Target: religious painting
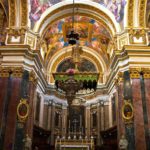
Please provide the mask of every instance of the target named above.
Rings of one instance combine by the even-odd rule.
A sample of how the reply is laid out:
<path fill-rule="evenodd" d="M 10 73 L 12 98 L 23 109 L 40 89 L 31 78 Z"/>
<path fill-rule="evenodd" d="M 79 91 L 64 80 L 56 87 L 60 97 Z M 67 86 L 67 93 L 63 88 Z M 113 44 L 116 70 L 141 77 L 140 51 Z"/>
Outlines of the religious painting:
<path fill-rule="evenodd" d="M 125 99 L 124 104 L 122 108 L 122 116 L 126 124 L 131 123 L 133 118 L 133 107 L 130 101 L 131 100 L 126 100 Z"/>
<path fill-rule="evenodd" d="M 20 102 L 17 107 L 17 112 L 18 120 L 21 122 L 25 122 L 26 118 L 27 119 L 29 112 L 29 106 L 26 99 L 21 99 Z"/>
<path fill-rule="evenodd" d="M 97 71 L 95 65 L 91 62 L 88 60 L 84 58 L 82 58 L 82 59 L 78 66 L 78 70 L 81 72 L 96 72 Z M 65 72 L 69 69 L 71 69 L 69 68 L 75 69 L 75 65 L 71 59 L 67 59 L 65 60 L 58 65 L 57 72 Z"/>
<path fill-rule="evenodd" d="M 115 18 L 117 22 L 121 22 L 123 20 L 124 16 L 124 11 L 126 3 L 126 0 L 93 0 L 93 1 L 98 3 L 102 5 L 112 12 L 115 17 Z"/>
<path fill-rule="evenodd" d="M 38 21 L 43 13 L 49 8 L 54 5 L 60 2 L 64 1 L 66 0 L 30 0 L 31 9 L 29 17 L 30 17 L 32 29 L 36 21 Z M 112 12 L 112 13 L 115 17 L 116 21 L 120 23 L 123 21 L 124 17 L 124 13 L 126 2 L 126 0 L 90 0 L 88 1 L 93 1 L 105 7 Z M 70 0 L 71 2 L 73 1 L 71 0 Z"/>

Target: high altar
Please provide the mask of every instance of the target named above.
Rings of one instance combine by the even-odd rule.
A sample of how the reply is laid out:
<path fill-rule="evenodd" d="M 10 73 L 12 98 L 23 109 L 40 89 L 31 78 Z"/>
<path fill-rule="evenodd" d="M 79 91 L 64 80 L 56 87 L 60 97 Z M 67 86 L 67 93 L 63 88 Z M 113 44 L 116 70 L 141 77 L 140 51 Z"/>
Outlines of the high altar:
<path fill-rule="evenodd" d="M 58 150 L 94 150 L 94 142 L 92 138 L 90 139 L 63 139 L 57 138 L 55 142 L 55 149 Z"/>

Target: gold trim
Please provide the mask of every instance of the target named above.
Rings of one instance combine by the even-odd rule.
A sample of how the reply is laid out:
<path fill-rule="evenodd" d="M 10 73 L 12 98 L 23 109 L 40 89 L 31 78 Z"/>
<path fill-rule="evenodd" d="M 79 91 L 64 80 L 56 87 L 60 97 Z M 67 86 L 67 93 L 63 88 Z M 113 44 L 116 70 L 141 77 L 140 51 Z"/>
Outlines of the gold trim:
<path fill-rule="evenodd" d="M 17 112 L 18 120 L 21 122 L 25 122 L 29 114 L 29 103 L 28 105 L 27 100 L 22 98 L 20 101 L 20 102 L 17 107 Z M 26 112 L 23 116 L 20 112 L 22 110 L 20 110 L 23 106 L 26 107 Z"/>
<path fill-rule="evenodd" d="M 15 67 L 11 69 L 12 73 L 12 77 L 17 78 L 22 78 L 24 70 L 22 67 Z"/>
<path fill-rule="evenodd" d="M 8 67 L 0 67 L 0 76 L 1 78 L 5 78 L 6 76 L 6 78 L 10 76 L 10 71 L 12 70 Z"/>
<path fill-rule="evenodd" d="M 134 1 L 136 0 L 128 0 L 128 26 L 131 27 L 133 26 L 133 20 L 134 8 L 134 4 L 135 6 Z"/>
<path fill-rule="evenodd" d="M 29 81 L 35 83 L 33 84 L 37 84 L 37 80 L 36 75 L 34 72 L 35 71 L 31 71 L 29 74 Z"/>

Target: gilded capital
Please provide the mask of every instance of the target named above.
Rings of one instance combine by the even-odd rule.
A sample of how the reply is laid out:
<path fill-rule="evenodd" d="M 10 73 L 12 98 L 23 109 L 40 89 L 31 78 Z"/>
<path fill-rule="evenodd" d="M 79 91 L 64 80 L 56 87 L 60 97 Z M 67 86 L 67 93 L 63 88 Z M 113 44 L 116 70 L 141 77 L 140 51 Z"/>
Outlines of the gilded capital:
<path fill-rule="evenodd" d="M 0 67 L 0 76 L 1 78 L 8 77 L 9 77 L 11 70 L 9 67 Z"/>
<path fill-rule="evenodd" d="M 140 78 L 141 68 L 130 68 L 129 73 L 130 71 L 130 77 L 131 79 L 136 78 Z"/>
<path fill-rule="evenodd" d="M 145 79 L 150 79 L 150 68 L 144 68 L 142 70 L 144 80 Z"/>
<path fill-rule="evenodd" d="M 22 78 L 24 70 L 23 67 L 13 67 L 15 68 L 11 68 L 12 73 L 12 77 L 17 78 Z"/>

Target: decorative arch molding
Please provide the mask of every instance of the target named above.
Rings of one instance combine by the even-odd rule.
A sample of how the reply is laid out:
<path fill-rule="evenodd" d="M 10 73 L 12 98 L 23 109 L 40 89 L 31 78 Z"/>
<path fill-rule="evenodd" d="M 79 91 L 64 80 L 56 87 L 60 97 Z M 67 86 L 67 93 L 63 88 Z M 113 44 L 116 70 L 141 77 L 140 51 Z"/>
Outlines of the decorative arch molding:
<path fill-rule="evenodd" d="M 11 0 L 7 1 L 9 2 L 9 28 L 11 26 L 15 27 L 16 25 L 16 16 L 17 18 L 16 13 L 16 0 Z"/>
<path fill-rule="evenodd" d="M 139 9 L 138 13 L 139 12 L 138 16 L 139 15 L 138 17 L 139 21 L 139 26 L 142 27 L 146 27 L 146 19 L 145 15 L 146 17 L 146 12 L 147 0 L 139 0 L 139 4 L 138 11 Z"/>
<path fill-rule="evenodd" d="M 146 10 L 147 0 L 128 0 L 127 3 L 128 3 L 127 6 L 128 6 L 127 11 L 127 27 L 139 27 L 141 28 L 146 27 L 146 17 L 145 19 L 146 14 Z M 136 19 L 138 20 L 135 20 Z"/>
<path fill-rule="evenodd" d="M 96 5 L 94 2 L 87 1 L 89 2 L 84 3 L 86 2 L 77 1 L 79 2 L 76 2 L 75 7 L 77 7 L 79 8 L 78 12 L 85 13 L 85 11 L 87 15 L 91 15 L 91 13 L 93 17 L 96 16 L 97 16 L 103 20 L 105 20 L 105 23 L 107 23 L 114 34 L 121 31 L 119 23 L 117 23 L 113 14 L 107 9 L 100 5 Z M 63 2 L 61 2 L 47 9 L 42 15 L 40 19 L 35 25 L 33 31 L 35 32 L 39 32 L 40 34 L 41 35 L 46 26 L 52 22 L 54 20 L 55 20 L 61 16 L 66 15 L 68 13 L 70 13 L 71 15 L 73 5 L 72 4 L 70 1 L 66 1 L 65 3 Z"/>
<path fill-rule="evenodd" d="M 70 46 L 69 49 L 68 47 L 66 51 L 65 48 L 53 55 L 47 66 L 48 74 L 47 74 L 49 79 L 47 80 L 51 83 L 54 82 L 52 75 L 52 73 L 56 72 L 57 67 L 63 60 L 71 57 L 71 50 L 72 50 Z M 87 47 L 82 47 L 83 49 L 83 58 L 85 58 L 92 62 L 95 66 L 98 71 L 102 73 L 105 72 L 107 72 L 108 68 L 102 57 L 103 56 L 98 55 L 98 53 L 91 49 Z"/>
<path fill-rule="evenodd" d="M 28 4 L 28 0 L 21 0 L 21 15 L 20 13 L 21 21 L 21 26 L 27 26 L 28 20 L 28 6 L 29 8 Z"/>

